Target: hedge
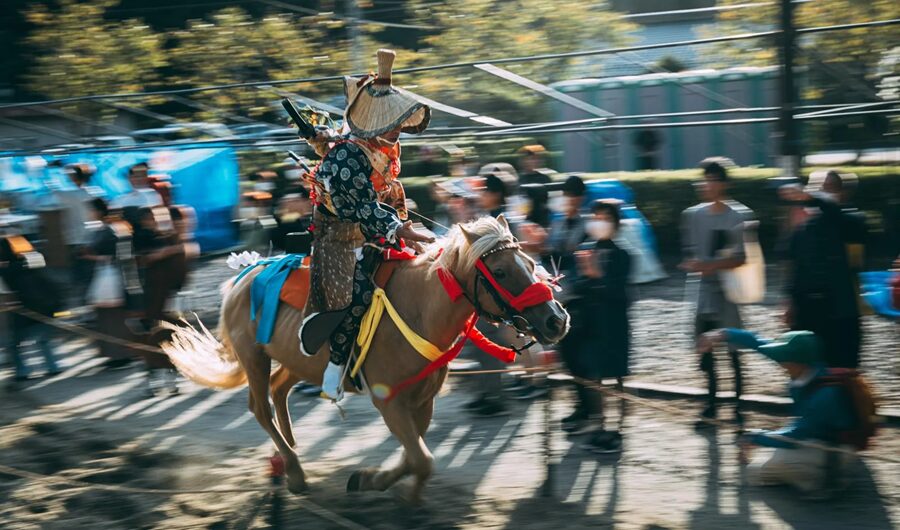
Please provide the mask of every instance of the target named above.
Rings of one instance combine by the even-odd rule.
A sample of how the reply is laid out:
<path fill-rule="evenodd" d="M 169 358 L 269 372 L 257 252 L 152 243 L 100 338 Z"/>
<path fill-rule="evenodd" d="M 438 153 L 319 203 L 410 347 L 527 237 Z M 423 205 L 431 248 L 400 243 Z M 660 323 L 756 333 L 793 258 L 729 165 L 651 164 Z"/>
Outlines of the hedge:
<path fill-rule="evenodd" d="M 686 208 L 699 202 L 691 183 L 699 177 L 697 169 L 672 171 L 618 172 L 587 174 L 583 175 L 587 180 L 617 178 L 632 188 L 636 198 L 636 205 L 652 224 L 662 253 L 671 255 L 678 254 L 680 241 L 679 229 L 680 213 Z M 842 167 L 837 170 L 856 173 L 859 177 L 859 185 L 855 198 L 856 205 L 866 214 L 870 231 L 869 255 L 881 259 L 876 266 L 882 266 L 881 260 L 897 256 L 900 251 L 900 167 L 868 167 Z M 731 197 L 752 209 L 760 223 L 759 235 L 762 246 L 768 251 L 773 250 L 777 241 L 779 222 L 783 217 L 783 209 L 778 203 L 776 193 L 768 179 L 780 175 L 778 168 L 737 168 L 732 172 Z M 421 213 L 430 217 L 434 210 L 434 203 L 430 195 L 429 186 L 430 179 L 425 177 L 402 178 L 408 197 L 415 200 Z M 813 168 L 804 170 L 804 179 L 809 175 Z"/>

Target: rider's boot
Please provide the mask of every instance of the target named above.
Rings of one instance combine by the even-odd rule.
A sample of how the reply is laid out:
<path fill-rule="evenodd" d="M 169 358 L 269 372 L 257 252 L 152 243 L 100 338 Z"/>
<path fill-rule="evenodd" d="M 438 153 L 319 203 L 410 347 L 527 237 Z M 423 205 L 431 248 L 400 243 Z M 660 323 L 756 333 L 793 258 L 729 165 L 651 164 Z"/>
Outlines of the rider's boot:
<path fill-rule="evenodd" d="M 339 402 L 343 397 L 344 364 L 334 364 L 336 363 L 330 361 L 327 366 L 323 375 L 322 392 L 328 398 Z"/>

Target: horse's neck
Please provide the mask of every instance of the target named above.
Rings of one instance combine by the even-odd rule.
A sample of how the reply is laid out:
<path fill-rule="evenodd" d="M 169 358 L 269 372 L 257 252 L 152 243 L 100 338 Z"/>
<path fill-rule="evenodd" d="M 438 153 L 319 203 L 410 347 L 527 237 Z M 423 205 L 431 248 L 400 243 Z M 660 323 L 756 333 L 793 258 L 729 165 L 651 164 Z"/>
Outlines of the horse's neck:
<path fill-rule="evenodd" d="M 414 331 L 443 351 L 448 350 L 475 309 L 463 297 L 455 302 L 451 300 L 436 273 L 428 274 L 426 264 L 410 265 L 398 267 L 388 285 L 387 294 L 391 302 L 397 309 L 400 315 Z"/>

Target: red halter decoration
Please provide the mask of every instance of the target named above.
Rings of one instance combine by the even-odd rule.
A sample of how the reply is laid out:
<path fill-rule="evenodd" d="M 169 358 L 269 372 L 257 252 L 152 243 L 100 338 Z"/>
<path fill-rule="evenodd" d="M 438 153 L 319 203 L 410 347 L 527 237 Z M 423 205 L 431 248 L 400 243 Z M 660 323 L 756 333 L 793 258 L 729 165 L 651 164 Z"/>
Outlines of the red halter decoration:
<path fill-rule="evenodd" d="M 490 283 L 501 297 L 514 309 L 519 312 L 523 311 L 526 308 L 548 302 L 553 300 L 553 294 L 551 288 L 543 282 L 536 282 L 531 284 L 520 294 L 516 296 L 499 284 L 482 260 L 480 258 L 476 263 L 476 267 Z"/>
<path fill-rule="evenodd" d="M 479 316 L 474 312 L 466 322 L 459 338 L 446 352 L 414 376 L 406 379 L 395 385 L 384 399 L 385 403 L 395 398 L 400 391 L 423 380 L 428 376 L 446 365 L 458 356 L 467 339 L 472 341 L 482 351 L 508 364 L 514 361 L 517 355 L 516 350 L 496 344 L 474 328 Z M 513 295 L 499 284 L 480 258 L 475 265 L 506 302 L 517 311 L 553 300 L 552 290 L 543 282 L 533 283 L 517 296 Z M 449 298 L 454 302 L 465 295 L 465 291 L 451 272 L 442 267 L 437 269 L 437 275 Z M 410 253 L 396 252 L 386 254 L 385 259 L 410 259 Z"/>

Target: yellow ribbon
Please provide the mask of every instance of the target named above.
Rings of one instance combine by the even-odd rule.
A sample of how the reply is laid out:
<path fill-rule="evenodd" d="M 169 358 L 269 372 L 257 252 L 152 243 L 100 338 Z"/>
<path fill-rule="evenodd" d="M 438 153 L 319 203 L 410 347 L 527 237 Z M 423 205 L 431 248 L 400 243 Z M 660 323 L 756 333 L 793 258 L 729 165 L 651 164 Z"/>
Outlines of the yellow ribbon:
<path fill-rule="evenodd" d="M 391 303 L 383 289 L 377 287 L 373 294 L 372 302 L 361 322 L 357 343 L 361 347 L 358 359 L 351 372 L 351 377 L 355 377 L 365 360 L 377 329 L 385 310 L 404 337 L 420 355 L 432 362 L 438 359 L 444 353 L 438 348 L 420 336 L 407 325 Z"/>

